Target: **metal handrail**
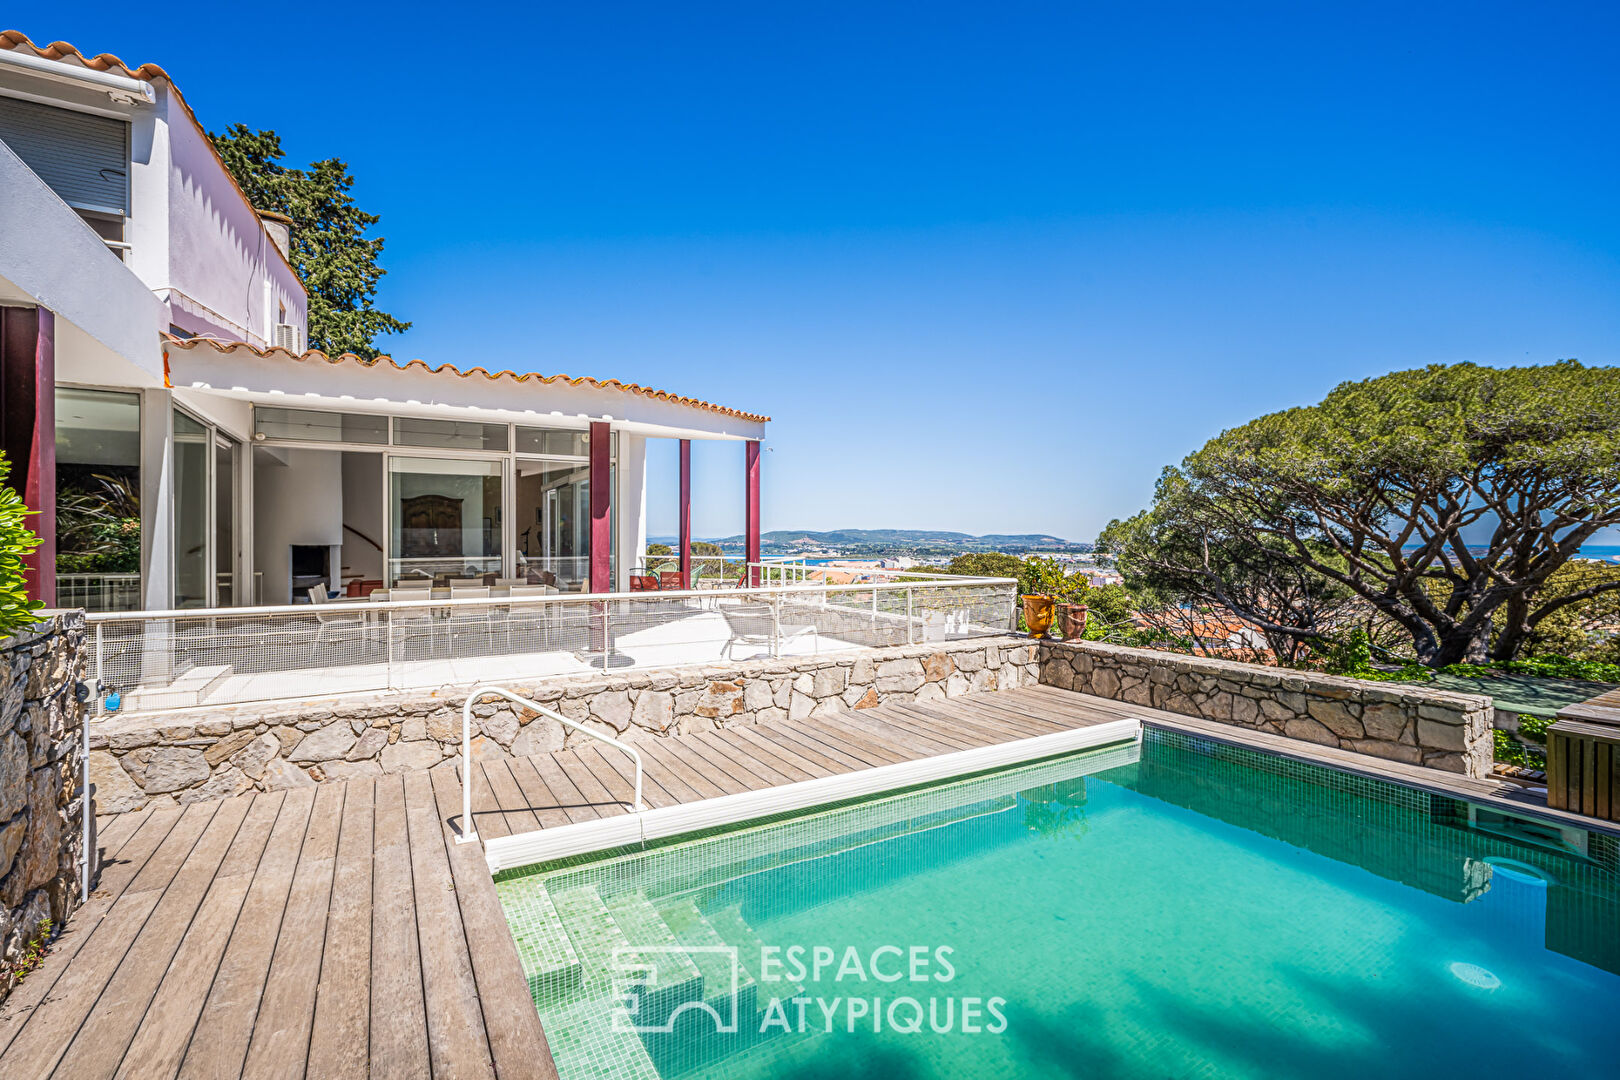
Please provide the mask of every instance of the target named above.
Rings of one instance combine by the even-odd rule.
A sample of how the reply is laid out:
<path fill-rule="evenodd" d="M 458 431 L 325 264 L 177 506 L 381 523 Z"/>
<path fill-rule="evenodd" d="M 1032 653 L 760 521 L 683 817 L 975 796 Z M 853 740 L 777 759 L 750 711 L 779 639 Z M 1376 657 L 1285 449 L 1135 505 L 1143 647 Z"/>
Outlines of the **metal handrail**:
<path fill-rule="evenodd" d="M 478 837 L 472 816 L 471 803 L 471 720 L 473 705 L 486 695 L 498 696 L 559 722 L 622 751 L 633 760 L 635 767 L 633 812 L 640 813 L 646 809 L 643 800 L 643 778 L 644 768 L 641 756 L 634 748 L 575 722 L 555 711 L 498 686 L 484 685 L 473 690 L 464 703 L 462 740 L 463 830 L 456 840 L 457 844 L 476 841 Z"/>

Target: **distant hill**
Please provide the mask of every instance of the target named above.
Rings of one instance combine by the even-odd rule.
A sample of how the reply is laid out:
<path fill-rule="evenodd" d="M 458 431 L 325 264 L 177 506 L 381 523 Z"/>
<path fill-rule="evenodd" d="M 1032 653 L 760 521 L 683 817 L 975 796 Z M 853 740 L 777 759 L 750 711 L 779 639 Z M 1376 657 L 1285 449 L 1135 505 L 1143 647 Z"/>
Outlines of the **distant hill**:
<path fill-rule="evenodd" d="M 1001 546 L 1034 547 L 1048 545 L 1065 545 L 1071 542 L 1049 534 L 989 534 L 981 536 L 951 531 L 886 529 L 842 529 L 827 531 L 775 530 L 762 534 L 762 542 L 784 546 L 805 541 L 820 546 L 863 544 L 947 544 L 990 548 Z M 726 537 L 705 539 L 722 544 L 742 543 L 744 538 L 740 533 Z"/>

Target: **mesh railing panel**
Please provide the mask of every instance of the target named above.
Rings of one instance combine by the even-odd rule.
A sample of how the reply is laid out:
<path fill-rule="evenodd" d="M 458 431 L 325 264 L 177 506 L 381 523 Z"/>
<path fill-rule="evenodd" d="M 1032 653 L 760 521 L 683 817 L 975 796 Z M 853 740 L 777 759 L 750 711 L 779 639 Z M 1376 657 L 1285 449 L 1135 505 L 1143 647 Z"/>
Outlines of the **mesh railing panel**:
<path fill-rule="evenodd" d="M 347 604 L 333 602 L 284 608 L 91 616 L 91 673 L 119 697 L 123 711 L 142 711 L 449 685 L 479 681 L 737 662 L 763 658 L 817 655 L 856 648 L 955 640 L 1008 632 L 1014 627 L 1012 582 L 978 581 L 940 587 L 905 584 L 705 590 L 588 596 L 578 595 Z"/>

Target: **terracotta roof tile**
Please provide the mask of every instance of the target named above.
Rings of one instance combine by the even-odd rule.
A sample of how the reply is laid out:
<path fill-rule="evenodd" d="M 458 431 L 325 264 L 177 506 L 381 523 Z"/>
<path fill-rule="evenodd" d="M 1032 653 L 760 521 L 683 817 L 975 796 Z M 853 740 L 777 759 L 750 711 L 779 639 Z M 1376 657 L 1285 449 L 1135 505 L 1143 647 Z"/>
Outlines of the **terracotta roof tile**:
<path fill-rule="evenodd" d="M 223 173 L 246 206 L 257 215 L 261 211 L 253 205 L 230 170 L 178 87 L 162 67 L 147 62 L 133 69 L 114 54 L 106 53 L 88 58 L 69 43 L 59 41 L 40 47 L 19 30 L 0 30 L 0 49 L 27 52 L 37 57 L 150 82 L 161 80 L 166 84 L 214 157 Z M 275 256 L 285 265 L 302 287 L 302 280 L 289 258 L 272 242 Z M 261 220 L 259 227 L 265 229 Z"/>
<path fill-rule="evenodd" d="M 148 63 L 132 68 L 118 57 L 109 53 L 103 53 L 93 57 L 86 56 L 69 43 L 58 41 L 42 47 L 36 44 L 18 30 L 0 31 L 0 48 L 15 49 L 19 46 L 36 56 L 44 59 L 76 61 L 89 69 L 150 81 L 157 77 L 173 83 L 167 73 L 157 65 Z"/>
<path fill-rule="evenodd" d="M 323 361 L 328 364 L 351 362 L 370 368 L 384 363 L 404 371 L 417 366 L 432 374 L 449 373 L 462 379 L 478 375 L 493 381 L 508 377 L 518 383 L 533 382 L 543 384 L 563 383 L 597 389 L 616 390 L 669 402 L 673 404 L 704 410 L 747 421 L 765 423 L 771 419 L 767 416 L 750 413 L 705 401 L 615 379 L 601 380 L 586 376 L 544 375 L 503 370 L 492 373 L 480 365 L 464 371 L 449 362 L 433 366 L 419 359 L 402 362 L 385 355 L 369 360 L 348 352 L 333 357 L 317 349 L 298 354 L 279 346 L 262 349 L 247 343 L 202 337 L 180 338 L 170 334 L 163 334 L 165 348 L 187 351 L 204 346 L 219 354 L 228 355 L 243 348 L 260 357 L 282 356 L 297 362 Z"/>

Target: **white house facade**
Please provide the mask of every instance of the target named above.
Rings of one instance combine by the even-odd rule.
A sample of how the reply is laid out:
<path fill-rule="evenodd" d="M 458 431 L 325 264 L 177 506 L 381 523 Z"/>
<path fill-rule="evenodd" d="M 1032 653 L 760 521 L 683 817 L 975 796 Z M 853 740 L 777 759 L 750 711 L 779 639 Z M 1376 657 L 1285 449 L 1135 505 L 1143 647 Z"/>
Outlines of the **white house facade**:
<path fill-rule="evenodd" d="M 646 439 L 682 439 L 682 538 L 690 540 L 690 439 L 742 441 L 749 558 L 759 558 L 759 447 L 768 418 L 617 381 L 531 374 L 477 355 L 405 363 L 307 351 L 307 296 L 287 256 L 290 221 L 255 210 L 232 179 L 180 93 L 161 68 L 84 55 L 62 42 L 42 47 L 8 30 L 0 42 L 0 440 L 44 542 L 31 570 L 31 586 L 47 604 L 103 610 L 206 609 L 304 602 L 312 589 L 358 595 L 402 585 L 480 579 L 595 593 L 624 590 L 645 546 Z"/>

